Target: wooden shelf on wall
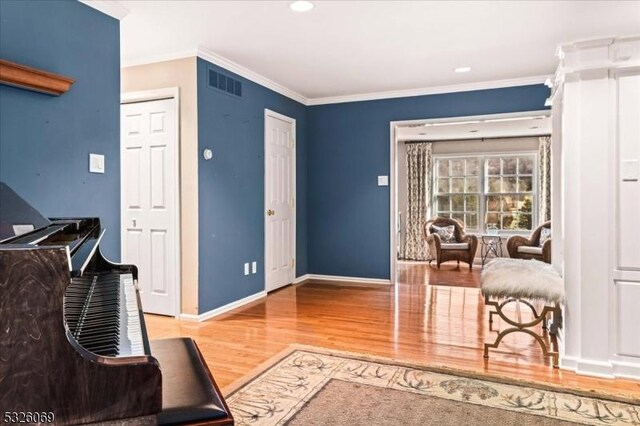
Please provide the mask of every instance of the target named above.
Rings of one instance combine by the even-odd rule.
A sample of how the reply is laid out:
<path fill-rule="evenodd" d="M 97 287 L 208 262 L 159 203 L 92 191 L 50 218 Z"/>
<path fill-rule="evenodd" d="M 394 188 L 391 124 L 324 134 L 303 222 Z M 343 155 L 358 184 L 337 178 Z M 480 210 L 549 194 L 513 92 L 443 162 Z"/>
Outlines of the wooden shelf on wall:
<path fill-rule="evenodd" d="M 61 75 L 26 66 L 12 62 L 0 59 L 0 84 L 4 84 L 51 95 L 58 96 L 68 91 L 75 80 L 71 78 Z"/>

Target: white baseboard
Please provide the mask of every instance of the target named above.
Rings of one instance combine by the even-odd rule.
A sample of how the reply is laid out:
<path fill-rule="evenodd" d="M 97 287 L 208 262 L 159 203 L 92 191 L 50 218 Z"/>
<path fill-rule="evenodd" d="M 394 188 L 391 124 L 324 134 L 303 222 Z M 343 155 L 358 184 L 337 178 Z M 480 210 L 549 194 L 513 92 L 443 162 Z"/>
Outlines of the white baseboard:
<path fill-rule="evenodd" d="M 561 358 L 560 365 L 562 369 L 574 371 L 576 374 L 608 379 L 619 378 L 624 378 L 640 380 L 640 364 L 633 363 L 616 360 L 611 360 L 606 362 L 591 360 L 580 359 L 572 356 L 566 356 Z"/>
<path fill-rule="evenodd" d="M 208 311 L 198 315 L 188 314 L 181 314 L 180 317 L 181 320 L 201 322 L 212 318 L 220 315 L 237 308 L 267 296 L 266 291 L 262 291 L 249 296 L 244 298 L 230 303 L 215 309 Z"/>
<path fill-rule="evenodd" d="M 303 283 L 309 280 L 310 275 L 308 274 L 306 274 L 295 278 L 292 284 L 298 284 Z"/>
<path fill-rule="evenodd" d="M 575 357 L 567 356 L 561 356 L 560 359 L 559 364 L 560 362 L 560 368 L 563 369 L 573 371 L 575 372 L 577 367 L 577 360 Z"/>
<path fill-rule="evenodd" d="M 613 371 L 613 367 L 611 363 L 592 360 L 588 360 L 572 356 L 565 356 L 560 358 L 560 368 L 573 371 L 578 374 L 601 378 L 614 378 Z"/>
<path fill-rule="evenodd" d="M 593 360 L 581 359 L 577 361 L 575 372 L 579 374 L 602 378 L 615 378 L 614 373 L 613 375 L 614 370 L 613 366 L 611 362 L 606 362 Z"/>
<path fill-rule="evenodd" d="M 613 373 L 615 377 L 620 378 L 624 378 L 636 380 L 640 380 L 640 364 L 614 360 L 612 361 L 613 367 Z"/>
<path fill-rule="evenodd" d="M 359 277 L 337 276 L 329 275 L 307 274 L 295 279 L 294 284 L 303 283 L 309 281 L 317 281 L 348 285 L 352 284 L 356 285 L 361 284 L 390 285 L 391 281 L 387 279 L 365 278 Z"/>

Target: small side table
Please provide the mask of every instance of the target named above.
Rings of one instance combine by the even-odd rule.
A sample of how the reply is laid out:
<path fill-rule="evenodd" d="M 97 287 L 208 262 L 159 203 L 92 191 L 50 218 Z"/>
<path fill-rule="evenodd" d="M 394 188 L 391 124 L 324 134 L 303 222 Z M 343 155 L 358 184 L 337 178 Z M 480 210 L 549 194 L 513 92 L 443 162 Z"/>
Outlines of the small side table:
<path fill-rule="evenodd" d="M 483 268 L 487 260 L 491 257 L 503 257 L 502 240 L 507 238 L 500 235 L 494 235 L 484 234 L 480 236 L 482 266 Z"/>

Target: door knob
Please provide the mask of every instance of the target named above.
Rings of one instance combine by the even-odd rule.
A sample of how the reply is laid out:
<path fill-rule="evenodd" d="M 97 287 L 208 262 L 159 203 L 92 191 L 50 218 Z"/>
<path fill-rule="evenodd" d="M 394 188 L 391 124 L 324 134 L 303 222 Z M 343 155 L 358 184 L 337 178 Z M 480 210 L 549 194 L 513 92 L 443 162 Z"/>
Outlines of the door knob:
<path fill-rule="evenodd" d="M 133 219 L 132 221 L 132 225 L 135 229 L 136 225 L 136 219 Z"/>
<path fill-rule="evenodd" d="M 270 216 L 271 216 L 275 215 L 275 211 L 270 209 L 267 210 L 267 215 Z"/>

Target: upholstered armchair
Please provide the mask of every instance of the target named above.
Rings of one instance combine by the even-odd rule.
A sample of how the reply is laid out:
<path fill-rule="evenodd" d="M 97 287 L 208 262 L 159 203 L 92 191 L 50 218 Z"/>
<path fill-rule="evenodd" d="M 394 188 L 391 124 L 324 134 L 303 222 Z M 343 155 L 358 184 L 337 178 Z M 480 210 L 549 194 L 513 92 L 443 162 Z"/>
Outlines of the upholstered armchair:
<path fill-rule="evenodd" d="M 435 259 L 438 269 L 443 262 L 456 260 L 459 264 L 460 261 L 467 262 L 471 270 L 478 245 L 478 236 L 465 234 L 463 225 L 458 220 L 440 217 L 436 217 L 425 224 L 424 235 L 430 251 L 430 263 Z M 444 242 L 438 233 L 431 232 L 434 225 L 440 227 L 454 226 L 454 234 L 455 242 Z"/>
<path fill-rule="evenodd" d="M 543 228 L 550 230 L 551 228 L 551 222 L 549 221 L 544 223 L 534 230 L 530 237 L 526 238 L 521 236 L 511 236 L 507 241 L 507 248 L 510 258 L 531 259 L 536 259 L 547 263 L 551 263 L 551 238 L 549 238 L 540 245 L 540 240 Z"/>

